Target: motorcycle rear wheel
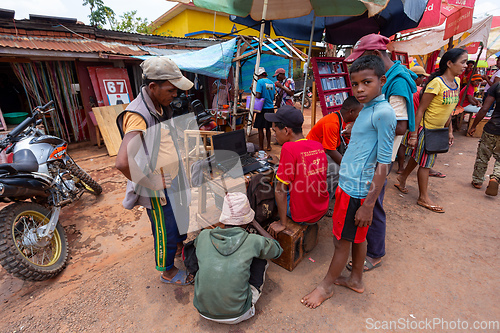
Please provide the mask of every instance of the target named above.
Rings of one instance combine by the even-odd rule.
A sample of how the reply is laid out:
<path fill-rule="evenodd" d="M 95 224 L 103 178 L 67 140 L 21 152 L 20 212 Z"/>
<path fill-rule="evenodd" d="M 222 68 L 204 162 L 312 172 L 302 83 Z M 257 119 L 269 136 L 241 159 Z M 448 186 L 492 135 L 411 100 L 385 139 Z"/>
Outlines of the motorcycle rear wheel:
<path fill-rule="evenodd" d="M 307 109 L 311 107 L 311 99 L 307 96 L 306 95 L 304 102 L 304 108 Z M 296 96 L 298 97 L 294 97 L 294 102 L 297 103 L 301 104 L 302 102 L 302 96 Z"/>
<path fill-rule="evenodd" d="M 78 178 L 81 183 L 87 191 L 97 196 L 101 194 L 102 192 L 102 188 L 96 181 L 92 179 L 90 175 L 89 175 L 75 163 L 68 163 L 67 168 L 74 177 Z"/>
<path fill-rule="evenodd" d="M 67 238 L 63 227 L 58 223 L 51 238 L 46 246 L 40 247 L 27 245 L 25 240 L 28 233 L 35 230 L 39 227 L 48 223 L 50 211 L 45 207 L 35 203 L 23 202 L 17 202 L 6 207 L 0 211 L 0 263 L 6 271 L 18 278 L 25 280 L 40 281 L 52 278 L 62 271 L 66 265 L 68 255 Z"/>

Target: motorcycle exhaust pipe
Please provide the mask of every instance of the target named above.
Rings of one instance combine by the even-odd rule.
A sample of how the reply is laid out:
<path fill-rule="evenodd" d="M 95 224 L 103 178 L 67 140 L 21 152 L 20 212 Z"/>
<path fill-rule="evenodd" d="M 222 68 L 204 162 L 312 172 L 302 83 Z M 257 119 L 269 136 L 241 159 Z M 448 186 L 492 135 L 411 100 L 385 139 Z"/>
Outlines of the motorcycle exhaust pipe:
<path fill-rule="evenodd" d="M 3 183 L 0 183 L 0 196 L 9 198 L 22 197 L 42 196 L 47 197 L 49 194 L 44 191 L 43 189 L 34 187 L 22 187 L 18 185 L 14 186 Z"/>

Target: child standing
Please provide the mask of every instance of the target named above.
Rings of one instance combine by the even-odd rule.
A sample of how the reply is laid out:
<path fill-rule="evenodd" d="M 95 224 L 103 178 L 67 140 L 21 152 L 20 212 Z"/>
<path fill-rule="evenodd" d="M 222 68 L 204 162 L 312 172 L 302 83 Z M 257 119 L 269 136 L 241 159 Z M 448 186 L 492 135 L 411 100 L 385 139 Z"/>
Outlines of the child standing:
<path fill-rule="evenodd" d="M 333 295 L 333 285 L 342 285 L 360 293 L 364 292 L 364 286 L 362 280 L 363 269 L 366 252 L 366 234 L 372 221 L 374 205 L 384 184 L 392 158 L 392 149 L 397 121 L 394 111 L 381 92 L 383 86 L 386 81 L 384 63 L 379 57 L 371 55 L 361 57 L 354 62 L 349 70 L 351 79 L 353 94 L 364 107 L 361 111 L 352 129 L 351 138 L 348 148 L 343 158 L 340 170 L 339 185 L 336 191 L 336 199 L 333 216 L 333 227 L 335 251 L 328 271 L 322 282 L 309 294 L 300 301 L 309 308 L 315 308 Z M 352 243 L 352 272 L 348 278 L 342 277 L 341 273 L 347 262 L 350 250 Z"/>

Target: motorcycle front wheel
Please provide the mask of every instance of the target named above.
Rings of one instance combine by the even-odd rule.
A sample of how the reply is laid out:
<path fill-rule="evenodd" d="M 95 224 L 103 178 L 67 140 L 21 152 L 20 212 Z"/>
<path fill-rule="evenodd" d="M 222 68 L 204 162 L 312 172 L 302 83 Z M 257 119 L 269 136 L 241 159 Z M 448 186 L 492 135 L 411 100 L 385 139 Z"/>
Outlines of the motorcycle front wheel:
<path fill-rule="evenodd" d="M 6 271 L 17 277 L 25 280 L 40 281 L 52 278 L 63 270 L 66 264 L 68 255 L 67 238 L 63 227 L 58 223 L 50 239 L 41 240 L 37 238 L 36 233 L 38 228 L 48 223 L 50 218 L 50 210 L 36 203 L 21 202 L 10 204 L 0 211 L 0 263 Z"/>

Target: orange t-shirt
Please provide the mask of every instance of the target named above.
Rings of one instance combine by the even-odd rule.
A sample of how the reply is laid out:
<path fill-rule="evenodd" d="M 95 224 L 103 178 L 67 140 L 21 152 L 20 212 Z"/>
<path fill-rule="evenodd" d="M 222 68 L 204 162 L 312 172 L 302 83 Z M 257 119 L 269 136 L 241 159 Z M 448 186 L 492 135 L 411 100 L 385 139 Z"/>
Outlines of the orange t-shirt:
<path fill-rule="evenodd" d="M 308 140 L 313 140 L 321 143 L 324 149 L 329 150 L 336 150 L 341 144 L 339 127 L 340 127 L 339 119 L 338 115 L 334 111 L 326 116 L 320 119 L 313 127 L 308 134 L 307 137 Z M 345 128 L 345 124 L 343 124 L 343 129 Z"/>

